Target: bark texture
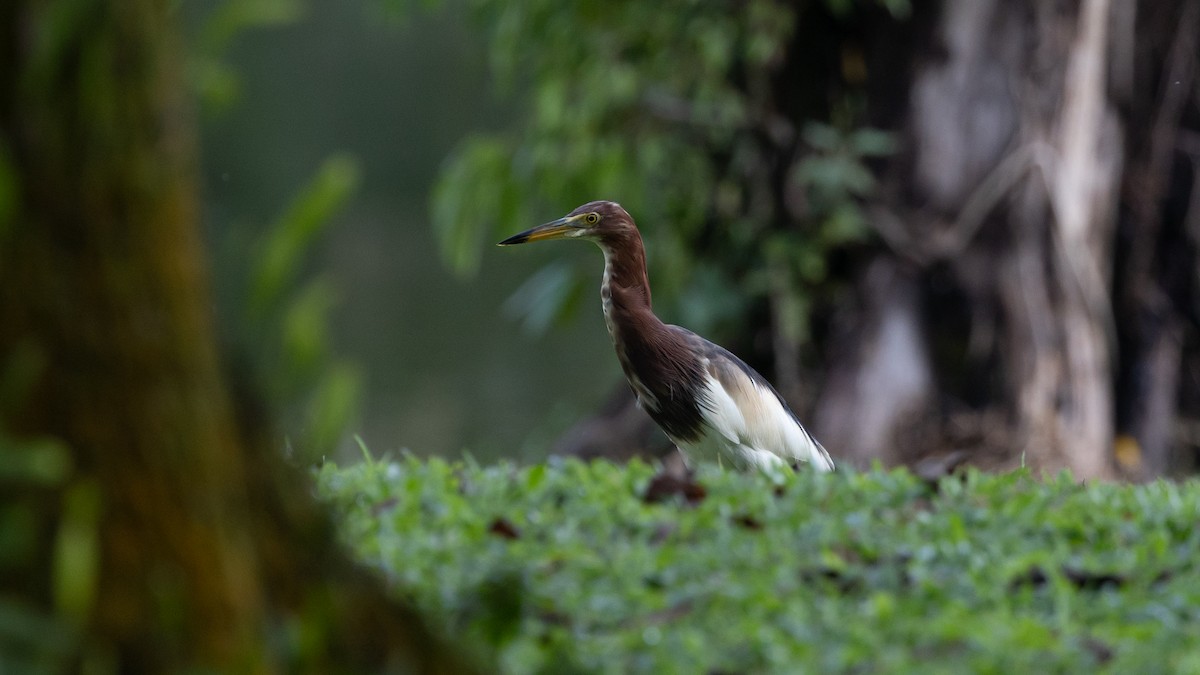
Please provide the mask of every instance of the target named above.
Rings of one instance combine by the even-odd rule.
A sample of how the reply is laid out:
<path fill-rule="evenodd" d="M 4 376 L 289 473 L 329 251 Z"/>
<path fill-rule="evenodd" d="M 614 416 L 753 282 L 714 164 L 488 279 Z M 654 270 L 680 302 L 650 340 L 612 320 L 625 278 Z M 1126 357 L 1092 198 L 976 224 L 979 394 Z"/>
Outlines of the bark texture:
<path fill-rule="evenodd" d="M 1038 469 L 1070 469 L 1085 478 L 1111 477 L 1113 328 L 1108 296 L 1117 187 L 1123 161 L 1119 127 L 1106 83 L 1111 8 L 1105 0 L 1085 0 L 1080 3 L 982 2 L 945 4 L 934 32 L 943 51 L 926 62 L 913 81 L 908 130 L 912 155 L 902 160 L 903 172 L 896 199 L 875 213 L 876 225 L 895 253 L 916 262 L 926 271 L 943 264 L 950 266 L 968 301 L 976 353 L 995 351 L 1005 379 L 990 405 L 1006 408 L 1010 422 L 1008 464 L 1020 459 Z M 879 306 L 895 307 L 902 298 L 886 298 Z M 879 382 L 877 386 L 895 390 L 900 383 Z M 841 407 L 843 402 L 833 397 L 825 405 Z"/>

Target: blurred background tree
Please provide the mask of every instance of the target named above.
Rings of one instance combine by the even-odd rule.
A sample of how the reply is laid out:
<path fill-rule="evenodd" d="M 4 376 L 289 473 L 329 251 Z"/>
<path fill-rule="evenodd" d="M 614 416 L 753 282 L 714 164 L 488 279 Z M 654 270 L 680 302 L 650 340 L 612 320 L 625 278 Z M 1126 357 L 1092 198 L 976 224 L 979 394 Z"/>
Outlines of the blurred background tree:
<path fill-rule="evenodd" d="M 0 402 L 0 671 L 21 673 L 230 671 L 265 672 L 464 672 L 461 652 L 452 652 L 407 607 L 389 602 L 378 581 L 350 563 L 299 473 L 283 463 L 278 441 L 261 426 L 245 424 L 220 368 L 199 227 L 193 117 L 172 15 L 165 2 L 85 3 L 28 1 L 0 6 Z M 257 301 L 270 303 L 286 280 L 275 248 L 269 247 Z M 321 215 L 321 209 L 306 205 L 277 232 Z M 326 180 L 307 192 L 309 201 L 327 196 Z"/>

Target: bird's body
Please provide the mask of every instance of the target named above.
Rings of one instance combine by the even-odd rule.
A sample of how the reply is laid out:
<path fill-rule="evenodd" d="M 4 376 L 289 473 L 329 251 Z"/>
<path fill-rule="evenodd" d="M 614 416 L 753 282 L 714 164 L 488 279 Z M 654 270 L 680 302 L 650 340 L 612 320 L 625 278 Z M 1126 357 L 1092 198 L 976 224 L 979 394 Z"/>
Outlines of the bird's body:
<path fill-rule="evenodd" d="M 829 454 L 802 426 L 773 387 L 765 379 L 732 353 L 684 328 L 664 323 L 653 314 L 642 239 L 631 217 L 618 204 L 603 201 L 586 203 L 565 217 L 506 239 L 502 246 L 552 238 L 584 238 L 595 242 L 604 251 L 605 265 L 601 293 L 605 322 L 623 371 L 641 406 L 687 457 L 711 457 L 720 453 L 740 464 L 763 468 L 807 462 L 823 472 L 834 468 Z"/>

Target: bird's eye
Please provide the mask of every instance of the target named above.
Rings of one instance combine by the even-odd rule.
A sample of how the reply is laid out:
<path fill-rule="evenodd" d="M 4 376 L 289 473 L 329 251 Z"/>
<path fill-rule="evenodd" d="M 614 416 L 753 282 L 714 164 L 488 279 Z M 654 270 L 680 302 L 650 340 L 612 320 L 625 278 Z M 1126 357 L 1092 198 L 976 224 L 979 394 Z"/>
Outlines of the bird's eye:
<path fill-rule="evenodd" d="M 593 225 L 599 222 L 600 216 L 596 213 L 588 213 L 584 219 L 587 224 Z"/>

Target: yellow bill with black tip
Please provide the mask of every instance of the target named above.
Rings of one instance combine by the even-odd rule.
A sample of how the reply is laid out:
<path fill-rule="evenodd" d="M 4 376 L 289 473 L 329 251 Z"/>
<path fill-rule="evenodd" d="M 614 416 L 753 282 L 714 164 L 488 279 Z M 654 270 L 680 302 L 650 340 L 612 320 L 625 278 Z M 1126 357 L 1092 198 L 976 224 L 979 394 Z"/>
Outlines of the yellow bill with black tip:
<path fill-rule="evenodd" d="M 498 243 L 499 246 L 507 246 L 537 241 L 563 238 L 582 229 L 579 224 L 580 216 L 572 216 L 558 219 L 516 234 Z"/>

